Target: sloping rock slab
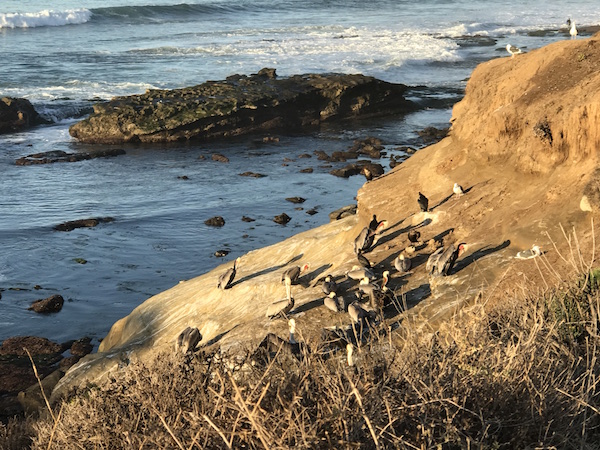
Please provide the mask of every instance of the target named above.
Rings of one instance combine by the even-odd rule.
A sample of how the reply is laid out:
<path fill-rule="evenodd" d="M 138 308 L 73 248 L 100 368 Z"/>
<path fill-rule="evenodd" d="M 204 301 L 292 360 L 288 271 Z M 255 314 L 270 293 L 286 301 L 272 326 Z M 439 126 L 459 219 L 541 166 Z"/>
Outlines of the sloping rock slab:
<path fill-rule="evenodd" d="M 97 158 L 112 157 L 122 155 L 126 153 L 123 149 L 107 149 L 103 150 L 86 153 L 69 153 L 62 151 L 52 151 L 33 154 L 20 158 L 16 160 L 16 165 L 25 166 L 29 165 L 46 164 L 65 162 L 75 162 Z"/>
<path fill-rule="evenodd" d="M 97 104 L 89 117 L 71 127 L 70 134 L 84 143 L 162 142 L 195 139 L 206 140 L 274 130 L 299 130 L 318 125 L 324 122 L 351 118 L 380 116 L 408 112 L 416 109 L 416 105 L 404 98 L 406 85 L 390 83 L 358 74 L 310 74 L 281 78 L 277 77 L 274 69 L 263 69 L 257 75 L 232 75 L 224 81 L 209 81 L 200 85 L 176 90 L 148 90 L 145 94 L 115 98 L 108 102 Z"/>

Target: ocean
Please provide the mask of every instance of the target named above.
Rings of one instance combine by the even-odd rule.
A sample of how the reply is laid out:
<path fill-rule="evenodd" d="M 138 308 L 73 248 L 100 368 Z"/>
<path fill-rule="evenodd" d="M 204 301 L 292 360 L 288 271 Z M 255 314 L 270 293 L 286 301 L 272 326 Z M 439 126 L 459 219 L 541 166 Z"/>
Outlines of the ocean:
<path fill-rule="evenodd" d="M 3 61 L 0 71 L 0 96 L 27 97 L 51 124 L 0 137 L 0 341 L 14 335 L 39 335 L 59 342 L 89 336 L 97 344 L 113 323 L 153 295 L 256 248 L 275 243 L 298 232 L 326 223 L 330 211 L 351 203 L 365 178 L 340 179 L 331 175 L 321 160 L 297 157 L 320 149 L 328 152 L 348 149 L 354 140 L 372 136 L 382 138 L 388 153 L 403 156 L 402 146 L 424 147 L 417 132 L 428 126 L 448 127 L 452 105 L 462 97 L 468 76 L 478 63 L 505 56 L 507 42 L 528 51 L 567 37 L 566 19 L 574 19 L 579 27 L 599 24 L 600 10 L 596 1 L 562 1 L 384 0 L 306 0 L 175 0 L 55 0 L 49 10 L 46 1 L 3 0 L 0 4 L 0 45 Z M 235 74 L 254 74 L 264 67 L 275 67 L 279 76 L 307 73 L 361 73 L 411 87 L 408 97 L 419 104 L 420 110 L 405 116 L 321 128 L 302 135 L 279 135 L 279 142 L 266 144 L 249 137 L 223 143 L 186 143 L 163 145 L 126 145 L 124 156 L 71 163 L 21 167 L 14 160 L 29 154 L 57 150 L 80 152 L 90 148 L 71 139 L 67 128 L 90 112 L 95 102 L 156 88 L 167 89 L 189 86 Z M 62 312 L 41 316 L 27 309 L 32 301 L 59 293 L 66 299 Z M 114 222 L 66 233 L 53 230 L 55 224 L 90 217 L 114 217 Z M 216 214 L 225 217 L 226 225 L 215 230 L 203 222 Z M 285 227 L 271 219 L 284 211 L 293 218 Z M 231 160 L 226 164 L 211 161 L 212 153 L 222 153 Z M 246 170 L 267 174 L 264 178 L 240 177 Z M 299 206 L 284 199 L 297 195 L 307 199 Z M 231 251 L 224 259 L 213 256 L 221 248 Z M 242 216 L 252 217 L 254 222 L 241 221 Z M 299 173 L 310 166 L 314 173 Z M 387 158 L 380 162 L 389 170 Z"/>

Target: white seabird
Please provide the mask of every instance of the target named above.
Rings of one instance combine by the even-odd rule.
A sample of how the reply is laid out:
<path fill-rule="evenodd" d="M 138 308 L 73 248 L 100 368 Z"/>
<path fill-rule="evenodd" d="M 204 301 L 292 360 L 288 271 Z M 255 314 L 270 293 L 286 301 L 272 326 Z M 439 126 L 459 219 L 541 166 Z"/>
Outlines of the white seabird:
<path fill-rule="evenodd" d="M 508 44 L 506 45 L 506 49 L 511 55 L 511 57 L 514 57 L 514 55 L 523 53 L 521 52 L 523 51 L 519 48 L 511 45 L 512 44 Z"/>
<path fill-rule="evenodd" d="M 571 37 L 571 39 L 575 39 L 578 33 L 575 23 L 575 21 L 571 21 L 571 25 L 569 33 Z"/>
<path fill-rule="evenodd" d="M 454 194 L 458 197 L 462 196 L 464 193 L 463 187 L 458 184 L 459 183 L 454 183 L 453 190 Z"/>

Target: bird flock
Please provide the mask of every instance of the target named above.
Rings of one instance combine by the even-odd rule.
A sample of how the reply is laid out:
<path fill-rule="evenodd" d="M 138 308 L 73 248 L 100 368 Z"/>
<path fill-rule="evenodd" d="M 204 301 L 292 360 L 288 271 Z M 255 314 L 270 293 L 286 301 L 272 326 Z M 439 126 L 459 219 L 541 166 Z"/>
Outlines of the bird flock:
<path fill-rule="evenodd" d="M 413 257 L 417 247 L 431 251 L 426 264 L 426 272 L 428 276 L 434 278 L 451 275 L 457 260 L 466 250 L 466 243 L 453 243 L 446 246 L 432 238 L 427 245 L 421 241 L 421 233 L 412 227 L 406 234 L 408 244 L 394 259 L 391 267 L 385 267 L 385 263 L 374 264 L 370 262 L 366 255 L 373 250 L 389 226 L 388 220 L 380 220 L 374 214 L 369 224 L 362 229 L 351 243 L 356 257 L 356 262 L 350 269 L 338 274 L 329 273 L 315 282 L 313 286 L 320 285 L 323 294 L 322 305 L 329 310 L 337 314 L 346 314 L 351 323 L 346 329 L 351 331 L 343 342 L 348 354 L 348 361 L 352 361 L 352 345 L 348 336 L 354 335 L 356 342 L 382 322 L 385 308 L 397 301 L 394 291 L 388 285 L 394 269 L 396 278 L 410 276 L 413 268 Z M 291 336 L 286 340 L 272 333 L 268 334 L 258 347 L 267 352 L 277 352 L 283 347 L 297 355 L 306 348 L 295 340 L 296 321 L 293 317 L 295 302 L 292 292 L 292 286 L 299 285 L 310 269 L 310 263 L 289 267 L 282 271 L 280 280 L 285 289 L 285 298 L 271 303 L 266 307 L 265 316 L 271 321 L 282 319 L 287 320 Z M 178 337 L 176 343 L 176 351 L 188 355 L 196 350 L 202 337 L 198 328 L 187 327 Z M 225 291 L 233 288 L 241 258 L 238 257 L 230 268 L 218 277 L 217 288 Z M 429 200 L 423 193 L 418 192 L 417 202 L 420 212 L 429 213 Z M 453 187 L 453 196 L 457 199 L 466 194 L 464 189 L 456 182 Z"/>

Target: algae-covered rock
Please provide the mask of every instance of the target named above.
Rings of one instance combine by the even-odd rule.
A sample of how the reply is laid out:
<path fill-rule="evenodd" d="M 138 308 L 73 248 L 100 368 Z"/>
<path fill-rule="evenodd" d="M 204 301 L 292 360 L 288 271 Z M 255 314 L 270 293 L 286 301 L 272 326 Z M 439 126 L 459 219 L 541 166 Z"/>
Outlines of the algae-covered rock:
<path fill-rule="evenodd" d="M 234 75 L 223 81 L 209 81 L 196 86 L 172 90 L 150 90 L 143 94 L 116 98 L 108 102 L 97 104 L 89 117 L 70 128 L 70 134 L 82 142 L 93 143 L 162 142 L 195 139 L 207 140 L 269 130 L 297 130 L 316 125 L 329 121 L 367 116 L 379 116 L 412 111 L 416 105 L 404 98 L 406 85 L 390 83 L 366 76 L 355 74 L 310 74 L 281 78 L 277 77 L 274 69 L 264 69 L 252 76 Z"/>

